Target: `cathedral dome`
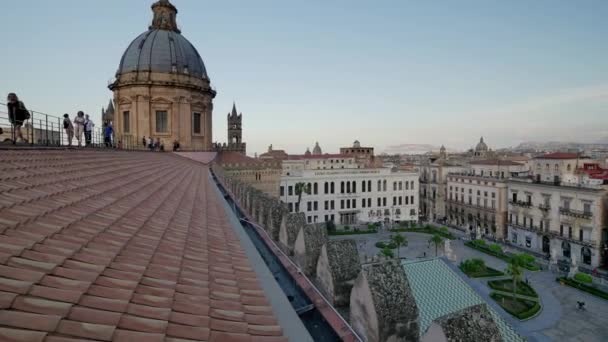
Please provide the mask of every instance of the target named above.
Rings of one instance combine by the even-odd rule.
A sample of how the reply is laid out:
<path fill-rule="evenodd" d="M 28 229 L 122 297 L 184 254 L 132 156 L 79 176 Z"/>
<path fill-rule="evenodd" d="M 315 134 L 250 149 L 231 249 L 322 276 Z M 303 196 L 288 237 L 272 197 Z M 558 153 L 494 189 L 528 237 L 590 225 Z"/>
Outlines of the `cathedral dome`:
<path fill-rule="evenodd" d="M 195 47 L 183 36 L 177 26 L 176 20 L 177 10 L 168 0 L 161 0 L 152 5 L 154 18 L 149 30 L 143 33 L 133 40 L 124 53 L 117 72 L 117 76 L 132 72 L 147 72 L 174 73 L 190 75 L 195 77 L 209 79 L 202 59 Z"/>
<path fill-rule="evenodd" d="M 322 150 L 318 142 L 316 142 L 315 147 L 314 146 L 312 154 L 315 155 L 320 155 L 322 154 Z"/>
<path fill-rule="evenodd" d="M 483 137 L 481 137 L 480 141 L 476 146 L 475 151 L 477 152 L 488 151 L 488 147 L 486 143 L 484 141 Z"/>

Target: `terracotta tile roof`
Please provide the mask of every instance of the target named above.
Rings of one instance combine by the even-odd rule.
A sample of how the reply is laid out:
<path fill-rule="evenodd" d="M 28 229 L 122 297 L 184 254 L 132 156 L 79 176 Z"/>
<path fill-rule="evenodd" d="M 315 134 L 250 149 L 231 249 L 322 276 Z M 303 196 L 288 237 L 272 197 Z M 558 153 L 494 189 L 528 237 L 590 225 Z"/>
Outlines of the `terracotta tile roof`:
<path fill-rule="evenodd" d="M 308 155 L 289 155 L 288 158 L 290 160 L 312 159 L 336 159 L 351 158 L 355 158 L 355 156 L 351 154 L 325 154 L 315 155 L 312 154 Z"/>
<path fill-rule="evenodd" d="M 286 341 L 270 305 L 228 220 L 220 199 L 210 185 L 207 166 L 174 155 L 144 152 L 86 151 L 0 151 L 0 310 L 0 341 L 36 341 L 57 342 L 81 340 L 112 341 Z"/>
<path fill-rule="evenodd" d="M 535 159 L 570 159 L 585 158 L 576 153 L 560 152 L 556 152 L 554 153 L 550 153 L 535 157 Z"/>
<path fill-rule="evenodd" d="M 491 160 L 483 160 L 471 161 L 470 164 L 473 165 L 487 165 L 506 166 L 521 166 L 524 164 L 509 160 L 493 159 L 489 159 Z"/>

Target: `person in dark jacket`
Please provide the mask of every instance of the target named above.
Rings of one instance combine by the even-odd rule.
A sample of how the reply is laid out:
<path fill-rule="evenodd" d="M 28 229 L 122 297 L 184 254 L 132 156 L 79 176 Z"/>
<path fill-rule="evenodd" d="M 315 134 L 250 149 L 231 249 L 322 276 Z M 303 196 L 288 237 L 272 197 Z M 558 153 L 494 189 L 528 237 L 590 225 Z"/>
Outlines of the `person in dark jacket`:
<path fill-rule="evenodd" d="M 104 138 L 105 146 L 108 147 L 112 147 L 112 137 L 114 132 L 113 129 L 112 124 L 110 121 L 105 128 L 104 133 Z"/>
<path fill-rule="evenodd" d="M 25 106 L 23 102 L 19 100 L 18 96 L 14 93 L 9 93 L 7 97 L 7 103 L 9 119 L 14 128 L 13 144 L 16 144 L 18 137 L 21 141 L 26 142 L 21 131 L 24 121 L 29 119 L 30 115 Z"/>

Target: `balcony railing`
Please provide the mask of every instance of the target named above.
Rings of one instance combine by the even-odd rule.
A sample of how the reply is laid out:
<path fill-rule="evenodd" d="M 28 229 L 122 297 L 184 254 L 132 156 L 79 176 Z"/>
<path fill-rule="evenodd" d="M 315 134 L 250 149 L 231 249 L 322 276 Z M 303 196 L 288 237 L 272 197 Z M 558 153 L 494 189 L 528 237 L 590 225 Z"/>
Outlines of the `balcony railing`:
<path fill-rule="evenodd" d="M 447 202 L 452 203 L 455 205 L 463 206 L 481 210 L 493 212 L 496 212 L 496 209 L 494 208 L 482 206 L 483 205 L 470 204 L 451 199 L 448 199 Z"/>
<path fill-rule="evenodd" d="M 592 218 L 593 214 L 590 212 L 583 211 L 567 208 L 559 207 L 560 214 L 577 218 L 590 219 Z"/>
<path fill-rule="evenodd" d="M 509 200 L 509 204 L 522 207 L 528 208 L 532 207 L 532 203 L 528 202 L 520 201 Z"/>
<path fill-rule="evenodd" d="M 545 211 L 549 211 L 551 208 L 552 207 L 548 204 L 539 204 L 538 207 L 540 210 Z"/>
<path fill-rule="evenodd" d="M 559 233 L 554 231 L 550 231 L 549 233 L 552 237 L 572 243 L 581 245 L 593 248 L 595 248 L 598 244 L 596 240 L 584 239 L 583 240 L 577 239 L 573 237 L 560 235 Z"/>
<path fill-rule="evenodd" d="M 518 224 L 510 223 L 509 224 L 510 226 L 514 228 L 521 229 L 534 232 L 541 232 L 543 231 L 540 227 L 536 226 L 526 226 Z"/>

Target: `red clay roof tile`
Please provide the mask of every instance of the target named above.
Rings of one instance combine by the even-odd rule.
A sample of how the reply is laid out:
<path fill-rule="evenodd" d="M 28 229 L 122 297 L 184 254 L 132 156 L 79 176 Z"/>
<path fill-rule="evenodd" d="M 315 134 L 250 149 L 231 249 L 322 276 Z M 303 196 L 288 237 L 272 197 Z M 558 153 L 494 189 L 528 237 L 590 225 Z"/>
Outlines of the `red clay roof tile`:
<path fill-rule="evenodd" d="M 67 335 L 71 336 L 94 339 L 98 340 L 107 341 L 111 341 L 116 326 L 80 322 L 68 320 L 62 320 L 59 325 L 57 332 Z"/>
<path fill-rule="evenodd" d="M 0 310 L 0 341 L 42 341 L 59 342 L 83 340 L 148 341 L 253 341 L 257 334 L 281 333 L 248 259 L 222 208 L 221 199 L 211 187 L 206 166 L 169 154 L 123 153 L 112 151 L 28 151 L 0 153 L 0 199 Z"/>
<path fill-rule="evenodd" d="M 92 323 L 99 324 L 116 326 L 120 320 L 122 314 L 115 312 L 94 309 L 80 306 L 74 306 L 71 310 L 68 316 L 67 316 L 70 320 L 88 323 Z"/>
<path fill-rule="evenodd" d="M 148 333 L 133 331 L 118 329 L 116 329 L 113 336 L 112 341 L 115 342 L 165 342 L 165 335 L 157 333 Z"/>
<path fill-rule="evenodd" d="M 54 301 L 37 298 L 33 297 L 25 296 L 18 296 L 13 303 L 13 308 L 17 310 L 22 311 L 33 313 L 55 315 L 63 317 L 67 316 L 70 311 L 72 304 L 64 302 Z"/>
<path fill-rule="evenodd" d="M 46 332 L 38 331 L 33 331 L 0 327 L 0 341 L 13 342 L 42 342 L 47 334 Z"/>
<path fill-rule="evenodd" d="M 0 313 L 0 325 L 16 328 L 22 328 L 32 330 L 51 332 L 55 330 L 61 319 L 61 316 L 44 314 L 36 314 L 17 311 L 9 310 L 2 310 Z"/>
<path fill-rule="evenodd" d="M 44 298 L 49 299 L 67 302 L 73 303 L 77 303 L 80 299 L 82 295 L 82 292 L 74 290 L 61 289 L 53 288 L 45 286 L 34 285 L 29 293 L 30 295 Z"/>

